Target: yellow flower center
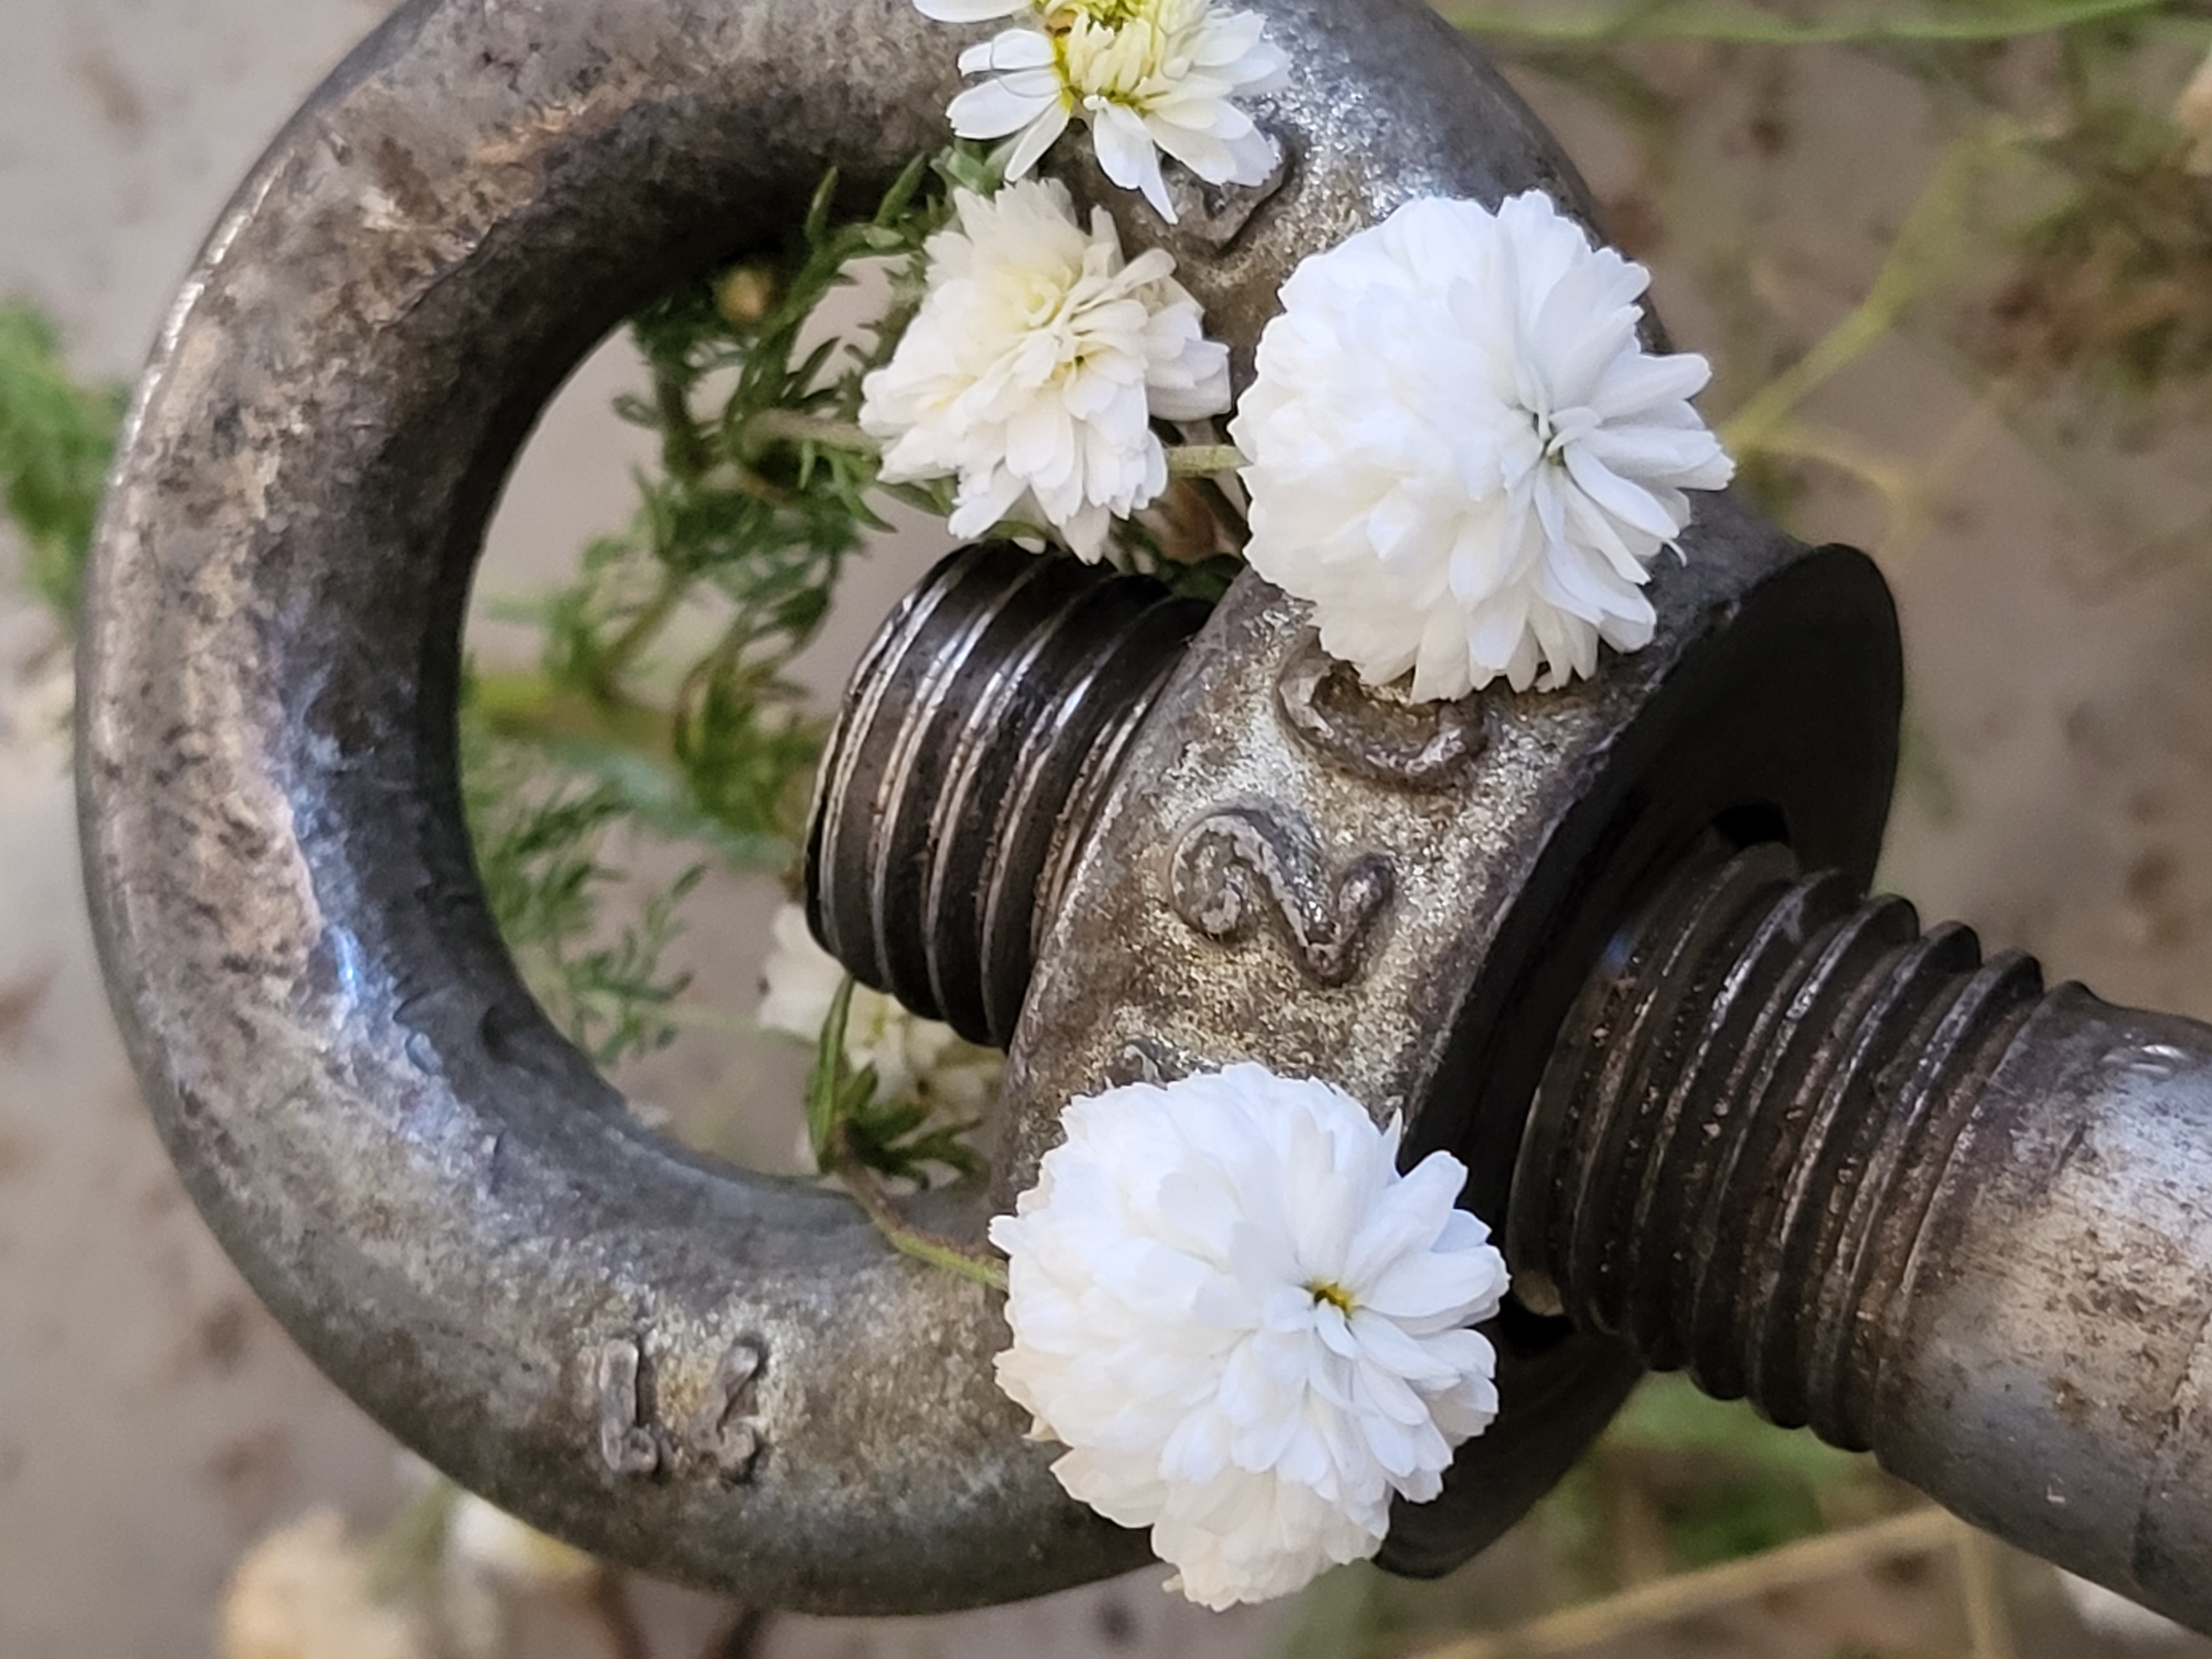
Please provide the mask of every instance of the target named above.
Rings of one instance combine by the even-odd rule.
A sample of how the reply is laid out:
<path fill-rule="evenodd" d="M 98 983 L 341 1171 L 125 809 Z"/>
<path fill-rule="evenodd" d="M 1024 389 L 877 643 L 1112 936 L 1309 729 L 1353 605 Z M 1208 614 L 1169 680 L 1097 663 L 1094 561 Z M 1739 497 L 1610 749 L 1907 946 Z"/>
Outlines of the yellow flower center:
<path fill-rule="evenodd" d="M 1207 0 L 1061 0 L 1046 9 L 1044 23 L 1052 39 L 1063 98 L 1071 108 L 1117 102 L 1142 112 L 1191 73 L 1194 44 L 1207 15 Z"/>
<path fill-rule="evenodd" d="M 1348 1318 L 1356 1310 L 1356 1303 L 1351 1292 L 1334 1281 L 1310 1282 L 1306 1287 L 1317 1304 L 1324 1303 L 1336 1309 Z"/>

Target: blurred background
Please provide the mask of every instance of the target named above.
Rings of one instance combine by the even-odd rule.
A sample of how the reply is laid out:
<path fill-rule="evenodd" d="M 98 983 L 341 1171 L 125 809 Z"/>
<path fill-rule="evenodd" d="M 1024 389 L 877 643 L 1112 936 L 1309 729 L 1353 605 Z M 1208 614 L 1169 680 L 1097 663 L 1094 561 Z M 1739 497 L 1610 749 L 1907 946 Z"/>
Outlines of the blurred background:
<path fill-rule="evenodd" d="M 380 0 L 0 0 L 0 1659 L 364 1659 L 1015 1655 L 1802 1656 L 2212 1654 L 2211 1650 L 1914 1508 L 1864 1462 L 1656 1382 L 1557 1496 L 1486 1558 L 1441 1585 L 1409 1586 L 1346 1569 L 1291 1604 L 1216 1618 L 1160 1593 L 1161 1570 L 1042 1602 L 954 1619 L 868 1623 L 769 1619 L 585 1562 L 452 1500 L 306 1364 L 227 1266 L 169 1172 L 112 1034 L 83 921 L 67 772 L 70 635 L 58 609 L 116 407 L 204 229 L 270 133 L 386 7 Z M 2145 0 L 1450 0 L 1591 178 L 1617 241 L 1648 264 L 1676 342 L 1717 363 L 1705 406 L 1745 464 L 1746 483 L 1796 534 L 1868 547 L 1900 596 L 1911 671 L 1907 748 L 1883 881 L 2117 1000 L 2212 1015 L 2212 7 Z M 620 800 L 558 851 L 583 863 L 548 995 L 578 990 L 578 949 L 639 946 L 651 1027 L 616 1054 L 624 1086 L 684 1138 L 763 1168 L 798 1169 L 805 1046 L 756 1027 L 761 963 L 779 888 L 637 823 Z M 626 337 L 580 369 L 530 446 L 498 519 L 470 639 L 481 672 L 528 674 L 544 647 L 546 593 L 574 582 L 586 545 L 631 525 L 656 438 L 612 411 L 647 372 Z M 852 565 L 834 615 L 787 672 L 826 700 L 877 619 L 944 544 L 919 519 Z M 666 927 L 648 925 L 655 901 L 704 861 Z"/>

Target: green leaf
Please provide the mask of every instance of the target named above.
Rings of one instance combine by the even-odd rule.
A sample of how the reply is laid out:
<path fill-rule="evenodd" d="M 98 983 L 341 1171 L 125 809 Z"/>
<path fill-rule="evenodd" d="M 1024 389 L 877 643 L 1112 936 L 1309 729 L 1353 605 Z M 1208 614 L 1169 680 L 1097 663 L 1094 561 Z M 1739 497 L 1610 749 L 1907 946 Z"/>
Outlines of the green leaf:
<path fill-rule="evenodd" d="M 845 1040 L 854 981 L 849 975 L 844 977 L 833 998 L 817 1042 L 815 1060 L 805 1090 L 805 1107 L 810 1143 L 817 1168 L 828 1169 L 835 1163 L 836 1132 L 842 1115 L 854 1099 L 855 1088 L 862 1100 L 872 1096 L 876 1078 L 872 1067 L 852 1075 L 845 1054 Z"/>

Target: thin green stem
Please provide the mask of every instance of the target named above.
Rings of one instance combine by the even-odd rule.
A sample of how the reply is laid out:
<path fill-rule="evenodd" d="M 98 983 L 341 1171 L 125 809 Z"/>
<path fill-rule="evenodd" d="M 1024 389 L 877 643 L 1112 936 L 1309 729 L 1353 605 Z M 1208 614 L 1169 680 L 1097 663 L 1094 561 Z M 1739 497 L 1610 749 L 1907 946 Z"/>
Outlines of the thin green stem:
<path fill-rule="evenodd" d="M 617 696 L 604 699 L 566 688 L 543 673 L 489 672 L 477 674 L 472 681 L 473 706 L 493 732 L 503 736 L 539 743 L 581 741 L 613 745 L 662 765 L 671 761 L 670 720 L 665 712 Z"/>
<path fill-rule="evenodd" d="M 1221 485 L 1218 475 L 1197 477 L 1194 483 L 1221 524 L 1228 529 L 1235 546 L 1240 550 L 1249 543 L 1250 528 L 1247 514 Z"/>
<path fill-rule="evenodd" d="M 665 573 L 658 588 L 642 608 L 634 615 L 598 660 L 592 678 L 597 696 L 611 703 L 622 702 L 617 683 L 620 675 L 666 623 L 682 601 L 690 585 L 689 577 L 672 569 Z"/>
<path fill-rule="evenodd" d="M 848 1126 L 840 1122 L 834 1135 L 832 1172 L 842 1179 L 855 1201 L 891 1246 L 902 1254 L 1004 1293 L 1009 1288 L 1006 1264 L 1000 1257 L 913 1226 L 903 1219 L 878 1175 L 862 1161 L 853 1144 Z"/>
<path fill-rule="evenodd" d="M 609 1659 L 651 1659 L 651 1644 L 629 1589 L 626 1579 L 617 1573 L 603 1571 L 594 1576 L 586 1592 L 586 1600 L 605 1638 Z"/>
<path fill-rule="evenodd" d="M 1888 333 L 1910 303 L 1930 285 L 1950 255 L 1972 183 L 1990 157 L 2018 141 L 2021 135 L 2010 123 L 2000 121 L 1954 145 L 1915 204 L 1864 298 L 1802 357 L 1759 390 L 1723 425 L 1722 438 L 1730 450 L 1742 457 L 1765 449 L 1811 393 L 1856 361 Z"/>
<path fill-rule="evenodd" d="M 882 442 L 854 422 L 822 418 L 788 410 L 772 408 L 758 411 L 747 418 L 743 429 L 746 439 L 803 444 L 878 456 L 884 451 Z M 1166 447 L 1165 453 L 1171 477 L 1202 477 L 1232 471 L 1247 464 L 1243 453 L 1234 445 L 1184 445 Z"/>
<path fill-rule="evenodd" d="M 1170 477 L 1207 477 L 1235 471 L 1247 464 L 1247 459 L 1236 445 L 1194 445 L 1170 446 L 1164 450 Z"/>
<path fill-rule="evenodd" d="M 672 477 L 688 483 L 702 477 L 712 463 L 713 457 L 690 407 L 686 387 L 682 379 L 665 368 L 656 368 L 653 376 L 654 403 L 664 432 L 664 458 Z"/>
<path fill-rule="evenodd" d="M 828 419 L 783 408 L 768 408 L 755 412 L 745 419 L 743 430 L 745 439 L 804 444 L 864 454 L 880 455 L 883 444 L 856 423 Z"/>
<path fill-rule="evenodd" d="M 429 1582 L 441 1559 L 449 1519 L 461 1492 L 454 1484 L 440 1477 L 410 1499 L 371 1544 L 368 1579 L 368 1594 L 374 1601 L 387 1602 L 401 1599 Z"/>
<path fill-rule="evenodd" d="M 1601 1644 L 1646 1634 L 1662 1626 L 1711 1613 L 1768 1594 L 1840 1577 L 1884 1560 L 1929 1554 L 1954 1545 L 1958 1522 L 1940 1510 L 1922 1509 L 1850 1529 L 1800 1540 L 1767 1552 L 1630 1589 L 1603 1601 L 1544 1616 L 1505 1632 L 1474 1636 L 1428 1650 L 1419 1659 L 1531 1659 L 1539 1655 L 1565 1655 Z"/>

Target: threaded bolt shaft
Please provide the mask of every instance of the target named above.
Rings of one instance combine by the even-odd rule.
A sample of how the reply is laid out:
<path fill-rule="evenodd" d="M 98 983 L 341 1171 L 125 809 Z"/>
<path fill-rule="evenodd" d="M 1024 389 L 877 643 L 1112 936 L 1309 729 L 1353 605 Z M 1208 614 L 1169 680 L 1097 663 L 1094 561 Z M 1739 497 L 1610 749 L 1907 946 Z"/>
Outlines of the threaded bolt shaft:
<path fill-rule="evenodd" d="M 1207 607 L 1174 597 L 1160 583 L 996 543 L 967 547 L 945 559 L 888 619 L 857 668 L 823 763 L 806 849 L 807 913 L 817 939 L 860 980 L 978 1042 L 1007 1045 L 1034 969 L 1037 944 L 1125 748 Z"/>
<path fill-rule="evenodd" d="M 2043 994 L 2038 965 L 2017 951 L 1984 963 L 1972 931 L 1949 924 L 1923 934 L 1911 906 L 1897 898 L 1863 900 L 1832 874 L 1801 878 L 1786 848 L 1768 844 L 1692 865 L 1616 940 L 1564 1027 L 1528 1121 L 1515 1182 L 1509 1246 L 1539 1301 L 1550 1291 L 1578 1322 L 1623 1338 L 1655 1369 L 1687 1368 L 1704 1389 L 1723 1397 L 1748 1396 L 1772 1419 L 1857 1449 L 1870 1444 L 1869 1408 L 1883 1358 L 1884 1314 L 1947 1158 L 1993 1068 Z"/>

